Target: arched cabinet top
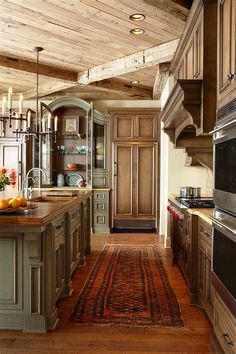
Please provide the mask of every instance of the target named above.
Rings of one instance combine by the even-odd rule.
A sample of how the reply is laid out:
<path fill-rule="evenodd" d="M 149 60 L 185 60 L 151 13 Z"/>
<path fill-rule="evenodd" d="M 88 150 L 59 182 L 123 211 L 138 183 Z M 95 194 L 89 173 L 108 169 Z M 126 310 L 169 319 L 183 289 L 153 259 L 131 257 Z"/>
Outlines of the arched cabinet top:
<path fill-rule="evenodd" d="M 81 108 L 87 112 L 89 112 L 91 108 L 91 104 L 81 99 L 75 98 L 77 97 L 63 97 L 52 102 L 48 105 L 51 110 L 54 111 L 59 108 L 62 107 L 71 106 L 75 106 Z"/>
<path fill-rule="evenodd" d="M 56 100 L 50 103 L 48 106 L 52 112 L 61 107 L 72 106 L 78 107 L 81 108 L 88 113 L 92 108 L 93 104 L 83 100 L 76 97 L 63 97 L 61 98 Z M 105 113 L 103 113 L 95 109 L 93 109 L 93 116 L 96 122 L 100 123 L 104 123 L 109 121 L 109 115 Z"/>

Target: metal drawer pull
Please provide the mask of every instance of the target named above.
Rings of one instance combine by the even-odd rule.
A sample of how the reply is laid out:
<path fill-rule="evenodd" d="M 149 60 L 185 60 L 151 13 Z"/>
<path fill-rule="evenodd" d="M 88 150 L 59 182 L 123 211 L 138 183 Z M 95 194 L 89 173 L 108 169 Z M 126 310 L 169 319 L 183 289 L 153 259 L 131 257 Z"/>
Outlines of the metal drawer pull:
<path fill-rule="evenodd" d="M 229 333 L 224 333 L 223 336 L 227 345 L 231 345 L 234 346 L 234 344 L 232 340 L 230 338 L 228 334 Z"/>
<path fill-rule="evenodd" d="M 232 120 L 232 121 L 222 125 L 219 127 L 209 132 L 209 134 L 213 134 L 225 128 L 234 124 L 236 124 L 236 119 Z"/>
<path fill-rule="evenodd" d="M 217 219 L 211 216 L 208 217 L 217 225 L 229 231 L 235 235 L 236 235 L 236 230 L 231 228 L 223 223 L 221 222 Z"/>
<path fill-rule="evenodd" d="M 61 224 L 57 225 L 56 226 L 56 230 L 60 230 L 63 226 L 63 221 Z"/>

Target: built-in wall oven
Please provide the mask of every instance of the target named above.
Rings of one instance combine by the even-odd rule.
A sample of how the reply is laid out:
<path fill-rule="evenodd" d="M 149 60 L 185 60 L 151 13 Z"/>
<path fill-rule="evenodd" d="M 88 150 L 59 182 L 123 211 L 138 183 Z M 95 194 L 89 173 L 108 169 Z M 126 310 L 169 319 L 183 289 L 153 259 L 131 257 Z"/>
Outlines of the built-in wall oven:
<path fill-rule="evenodd" d="M 232 111 L 231 107 L 226 107 L 221 118 L 217 122 L 216 128 L 213 132 L 214 156 L 214 182 L 213 199 L 215 206 L 214 214 L 212 218 L 213 222 L 213 238 L 212 261 L 212 276 L 213 284 L 217 291 L 231 311 L 236 317 L 236 107 Z"/>
<path fill-rule="evenodd" d="M 213 193 L 214 203 L 219 208 L 232 213 L 236 215 L 236 119 L 226 121 L 220 125 L 215 129 L 213 137 L 214 149 L 214 172 L 215 180 Z"/>
<path fill-rule="evenodd" d="M 236 317 L 236 218 L 230 215 L 219 209 L 215 209 L 213 217 L 211 218 L 213 222 L 213 239 L 212 262 L 212 278 L 213 284 L 221 297 L 234 315 Z"/>

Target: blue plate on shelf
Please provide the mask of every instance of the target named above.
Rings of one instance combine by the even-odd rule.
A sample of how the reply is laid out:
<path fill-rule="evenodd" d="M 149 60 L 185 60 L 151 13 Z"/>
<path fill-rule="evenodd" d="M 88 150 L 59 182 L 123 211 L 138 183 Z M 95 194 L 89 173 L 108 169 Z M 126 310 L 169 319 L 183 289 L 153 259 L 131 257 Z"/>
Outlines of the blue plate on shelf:
<path fill-rule="evenodd" d="M 84 179 L 83 178 L 80 174 L 69 174 L 71 175 L 67 175 L 66 180 L 65 178 L 67 185 L 68 185 L 72 187 L 77 186 L 77 187 L 79 186 L 79 182 Z"/>

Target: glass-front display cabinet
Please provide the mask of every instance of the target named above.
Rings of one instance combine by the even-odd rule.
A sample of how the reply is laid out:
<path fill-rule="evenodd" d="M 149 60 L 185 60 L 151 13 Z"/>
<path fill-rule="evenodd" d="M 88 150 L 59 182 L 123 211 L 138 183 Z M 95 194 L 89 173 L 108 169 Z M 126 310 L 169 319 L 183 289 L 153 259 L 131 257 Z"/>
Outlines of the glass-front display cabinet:
<path fill-rule="evenodd" d="M 92 187 L 92 133 L 93 121 L 92 106 L 88 103 L 79 99 L 66 97 L 52 102 L 49 106 L 45 105 L 41 106 L 41 120 L 47 121 L 47 117 L 50 112 L 54 117 L 58 116 L 57 132 L 41 138 L 40 151 L 41 160 L 40 166 L 46 173 L 47 177 L 46 181 L 42 180 L 41 186 L 74 187 Z"/>
<path fill-rule="evenodd" d="M 107 188 L 109 185 L 108 163 L 109 159 L 108 153 L 109 121 L 109 116 L 93 109 L 93 104 L 77 98 L 69 97 L 64 98 L 54 101 L 48 105 L 42 104 L 40 109 L 41 117 L 41 121 L 47 122 L 49 114 L 58 117 L 57 130 L 56 134 L 52 134 L 41 137 L 41 140 L 36 149 L 40 158 L 40 166 L 46 173 L 46 181 L 42 179 L 41 184 L 42 187 L 82 187 Z"/>
<path fill-rule="evenodd" d="M 94 110 L 93 113 L 93 187 L 100 188 L 107 188 L 109 185 L 109 179 L 108 164 L 109 158 L 108 154 L 109 148 L 108 150 L 109 138 L 109 118 L 107 115 Z"/>

